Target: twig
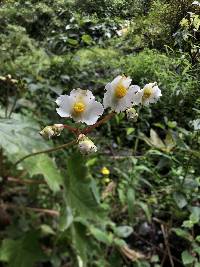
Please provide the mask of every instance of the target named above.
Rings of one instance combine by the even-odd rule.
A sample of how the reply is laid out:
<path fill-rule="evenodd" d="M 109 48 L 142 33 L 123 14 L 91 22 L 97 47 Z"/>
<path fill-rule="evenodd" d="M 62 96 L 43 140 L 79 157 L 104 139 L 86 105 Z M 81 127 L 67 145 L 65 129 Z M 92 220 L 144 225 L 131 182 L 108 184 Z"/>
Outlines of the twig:
<path fill-rule="evenodd" d="M 25 156 L 20 159 L 14 164 L 15 166 L 19 164 L 21 162 L 30 157 L 35 156 L 40 154 L 53 152 L 58 150 L 66 148 L 73 145 L 77 142 L 77 139 L 73 140 L 70 142 L 56 147 L 49 149 L 36 152 L 29 154 Z"/>
<path fill-rule="evenodd" d="M 161 224 L 161 229 L 163 234 L 164 240 L 164 241 L 168 254 L 171 266 L 174 267 L 174 264 L 170 249 L 168 242 L 168 236 L 166 235 L 165 228 L 163 224 Z"/>
<path fill-rule="evenodd" d="M 107 114 L 106 116 L 99 121 L 97 122 L 93 125 L 82 130 L 81 133 L 84 134 L 90 133 L 92 130 L 98 127 L 112 118 L 115 114 L 114 112 Z"/>
<path fill-rule="evenodd" d="M 45 184 L 45 181 L 43 180 L 35 180 L 31 179 L 33 180 L 29 179 L 21 179 L 13 177 L 8 177 L 7 176 L 6 181 L 20 184 Z"/>
<path fill-rule="evenodd" d="M 63 125 L 63 127 L 76 134 L 77 135 L 79 131 L 79 129 L 74 127 L 72 127 L 68 125 Z"/>
<path fill-rule="evenodd" d="M 55 217 L 57 217 L 61 214 L 58 211 L 49 209 L 36 208 L 32 207 L 28 207 L 13 205 L 14 204 L 2 203 L 4 204 L 0 204 L 0 208 L 1 207 L 4 209 L 18 209 L 20 208 L 28 211 L 32 211 L 40 213 L 42 213 Z"/>
<path fill-rule="evenodd" d="M 166 253 L 159 247 L 155 245 L 146 239 L 141 237 L 140 235 L 134 232 L 133 231 L 133 235 L 134 235 L 141 240 L 147 244 L 149 244 L 149 245 L 154 247 L 155 249 L 163 253 L 164 254 Z M 176 257 L 172 256 L 172 258 L 175 259 L 173 260 L 182 264 L 182 262 L 178 259 Z"/>

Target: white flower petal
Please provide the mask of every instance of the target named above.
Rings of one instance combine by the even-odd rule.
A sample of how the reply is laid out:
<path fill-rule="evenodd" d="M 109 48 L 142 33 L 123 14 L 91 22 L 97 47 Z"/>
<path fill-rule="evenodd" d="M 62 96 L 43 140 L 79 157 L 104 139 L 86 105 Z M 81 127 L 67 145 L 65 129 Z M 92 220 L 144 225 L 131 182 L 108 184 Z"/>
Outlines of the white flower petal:
<path fill-rule="evenodd" d="M 98 119 L 103 113 L 104 109 L 101 103 L 97 102 L 98 101 L 93 101 L 93 102 L 89 104 L 84 114 L 83 122 L 84 122 L 89 125 L 91 125 L 95 124 Z"/>
<path fill-rule="evenodd" d="M 71 117 L 71 113 L 72 107 L 74 103 L 73 98 L 67 95 L 62 95 L 57 98 L 56 102 L 60 107 L 56 109 L 58 114 L 62 117 Z"/>
<path fill-rule="evenodd" d="M 140 89 L 141 88 L 137 85 L 131 85 L 129 89 L 130 90 L 134 93 L 137 93 Z"/>
<path fill-rule="evenodd" d="M 110 88 L 110 89 L 106 91 L 104 95 L 103 102 L 104 108 L 106 108 L 111 107 L 114 99 L 114 92 L 115 94 L 114 88 Z"/>
<path fill-rule="evenodd" d="M 119 75 L 111 82 L 110 81 L 110 85 L 113 87 L 116 87 L 119 82 L 122 78 L 122 77 L 123 76 Z"/>
<path fill-rule="evenodd" d="M 122 85 L 126 88 L 128 88 L 130 85 L 132 81 L 133 80 L 129 77 L 122 77 Z"/>
<path fill-rule="evenodd" d="M 70 94 L 70 96 L 74 97 L 76 101 L 81 101 L 85 103 L 86 104 L 90 102 L 90 101 L 95 99 L 95 98 L 91 91 L 87 90 L 84 90 L 79 88 L 77 89 L 73 89 Z"/>

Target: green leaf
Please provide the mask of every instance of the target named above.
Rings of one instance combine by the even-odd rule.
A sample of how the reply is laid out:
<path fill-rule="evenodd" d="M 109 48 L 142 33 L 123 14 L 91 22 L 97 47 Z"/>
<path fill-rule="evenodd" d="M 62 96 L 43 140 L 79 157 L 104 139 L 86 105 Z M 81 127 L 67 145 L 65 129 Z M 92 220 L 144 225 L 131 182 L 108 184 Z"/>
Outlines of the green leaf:
<path fill-rule="evenodd" d="M 128 135 L 132 134 L 135 130 L 136 129 L 131 127 L 126 129 L 126 134 Z"/>
<path fill-rule="evenodd" d="M 173 197 L 178 207 L 181 209 L 187 205 L 187 201 L 184 195 L 185 194 L 183 194 L 179 192 L 174 192 L 173 195 Z"/>
<path fill-rule="evenodd" d="M 151 213 L 149 208 L 147 204 L 143 202 L 137 202 L 137 203 L 143 210 L 144 211 L 147 218 L 148 222 L 151 222 Z"/>
<path fill-rule="evenodd" d="M 73 223 L 72 230 L 73 244 L 78 256 L 77 257 L 79 267 L 87 267 L 87 260 L 88 256 L 87 255 L 87 251 L 89 251 L 88 246 L 88 242 L 87 229 L 83 224 L 79 223 L 75 222 L 77 223 Z"/>
<path fill-rule="evenodd" d="M 41 230 L 43 235 L 55 235 L 56 234 L 54 230 L 48 225 L 46 224 L 42 224 L 41 226 L 40 224 L 40 228 Z"/>
<path fill-rule="evenodd" d="M 7 239 L 4 240 L 0 249 L 0 261 L 4 261 L 9 263 L 9 267 L 28 267 L 26 266 L 33 267 L 38 262 L 46 259 L 46 257 L 41 249 L 40 244 L 39 246 L 38 236 L 37 232 L 28 232 L 20 239 L 15 240 Z"/>
<path fill-rule="evenodd" d="M 91 41 L 93 41 L 91 36 L 87 34 L 83 34 L 85 35 L 81 35 L 83 36 L 81 37 L 83 42 L 89 45 L 93 42 Z"/>
<path fill-rule="evenodd" d="M 74 46 L 78 45 L 78 41 L 76 39 L 68 38 L 67 41 L 69 44 Z"/>
<path fill-rule="evenodd" d="M 87 172 L 87 168 L 85 163 L 84 158 L 80 153 L 75 153 L 68 159 L 68 172 L 69 176 L 65 180 L 65 187 L 67 202 L 71 209 L 78 215 L 84 218 L 89 218 L 95 220 L 100 220 L 104 218 L 104 212 L 101 206 L 98 202 L 93 192 L 94 188 L 92 184 L 92 180 L 88 177 Z"/>
<path fill-rule="evenodd" d="M 90 226 L 90 231 L 93 236 L 99 241 L 102 242 L 107 245 L 111 245 L 113 240 L 113 235 L 111 234 L 109 234 L 93 226 L 91 228 Z"/>
<path fill-rule="evenodd" d="M 131 222 L 133 219 L 134 212 L 135 198 L 135 190 L 133 188 L 129 187 L 127 193 L 127 197 L 128 211 Z"/>
<path fill-rule="evenodd" d="M 133 230 L 133 228 L 129 226 L 118 226 L 117 228 L 116 226 L 115 233 L 118 237 L 125 238 L 126 238 L 132 234 Z"/>
<path fill-rule="evenodd" d="M 24 161 L 22 165 L 24 166 L 24 168 L 28 170 L 30 175 L 32 176 L 36 175 L 41 174 L 44 176 L 45 180 L 49 186 L 52 191 L 56 192 L 60 190 L 60 186 L 62 183 L 62 177 L 56 166 L 55 162 L 49 157 L 45 154 L 41 154 L 34 157 L 31 157 Z"/>
<path fill-rule="evenodd" d="M 64 231 L 69 228 L 69 227 L 72 223 L 74 218 L 73 217 L 72 211 L 70 207 L 68 206 L 66 206 L 62 208 L 60 218 L 59 229 L 62 231 Z"/>
<path fill-rule="evenodd" d="M 184 265 L 192 264 L 195 260 L 195 256 L 194 258 L 189 252 L 185 250 L 186 251 L 183 251 L 181 255 L 182 259 Z"/>
<path fill-rule="evenodd" d="M 190 241 L 194 240 L 193 239 L 192 235 L 189 235 L 191 234 L 187 231 L 180 228 L 175 228 L 171 229 L 176 233 L 177 236 L 181 237 Z"/>
<path fill-rule="evenodd" d="M 43 150 L 50 148 L 48 142 L 43 140 L 43 139 L 39 134 L 40 129 L 37 123 L 33 120 L 29 118 L 13 113 L 11 119 L 0 119 L 0 147 L 2 147 L 5 154 L 10 161 L 14 163 L 21 158 L 31 153 Z M 58 191 L 62 182 L 62 178 L 60 174 L 54 161 L 46 154 L 42 154 L 25 159 L 20 164 L 20 166 L 28 171 L 31 176 L 42 174 L 50 188 L 54 191 Z"/>

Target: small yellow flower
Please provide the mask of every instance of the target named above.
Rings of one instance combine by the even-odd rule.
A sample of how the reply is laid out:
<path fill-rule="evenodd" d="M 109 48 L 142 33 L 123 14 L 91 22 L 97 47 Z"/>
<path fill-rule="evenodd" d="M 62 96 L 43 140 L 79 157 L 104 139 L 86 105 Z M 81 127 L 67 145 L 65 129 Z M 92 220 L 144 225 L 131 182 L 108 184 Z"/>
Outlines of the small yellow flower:
<path fill-rule="evenodd" d="M 103 167 L 101 170 L 101 174 L 106 175 L 104 176 L 108 176 L 110 174 L 110 170 L 106 167 Z"/>

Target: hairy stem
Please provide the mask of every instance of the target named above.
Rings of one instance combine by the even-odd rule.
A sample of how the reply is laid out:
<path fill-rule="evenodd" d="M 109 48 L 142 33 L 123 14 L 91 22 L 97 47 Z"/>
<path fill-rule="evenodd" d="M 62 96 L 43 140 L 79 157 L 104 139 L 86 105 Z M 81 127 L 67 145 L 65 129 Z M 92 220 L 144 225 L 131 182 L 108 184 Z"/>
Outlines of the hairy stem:
<path fill-rule="evenodd" d="M 17 165 L 26 159 L 30 157 L 35 156 L 41 154 L 53 152 L 58 150 L 66 148 L 73 145 L 77 142 L 77 139 L 76 139 L 74 140 L 73 140 L 70 142 L 56 147 L 49 149 L 36 152 L 32 153 L 29 154 L 25 156 L 18 160 L 15 164 L 15 166 Z"/>
<path fill-rule="evenodd" d="M 110 113 L 108 114 L 99 121 L 97 122 L 93 125 L 82 130 L 81 133 L 84 134 L 90 133 L 92 130 L 98 127 L 106 122 L 112 118 L 115 114 L 113 111 L 112 113 Z"/>

